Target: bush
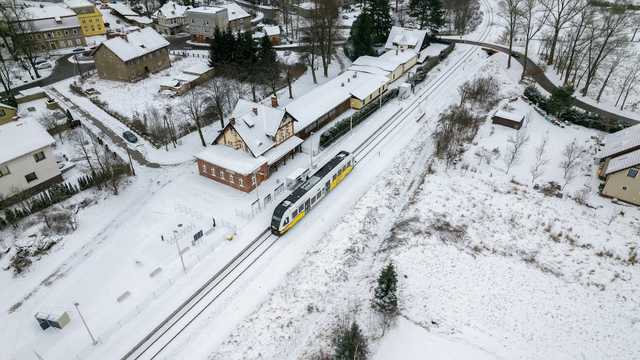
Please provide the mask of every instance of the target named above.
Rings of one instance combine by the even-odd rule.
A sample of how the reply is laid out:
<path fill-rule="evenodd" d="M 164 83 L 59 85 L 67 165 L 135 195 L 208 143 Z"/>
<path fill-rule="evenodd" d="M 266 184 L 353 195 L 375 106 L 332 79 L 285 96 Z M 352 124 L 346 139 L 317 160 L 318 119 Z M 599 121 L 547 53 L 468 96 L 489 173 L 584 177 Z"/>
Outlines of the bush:
<path fill-rule="evenodd" d="M 367 357 L 369 352 L 366 338 L 363 335 L 357 323 L 353 321 L 350 326 L 341 326 L 334 332 L 333 343 L 335 348 L 334 353 L 334 360 L 365 360 Z"/>

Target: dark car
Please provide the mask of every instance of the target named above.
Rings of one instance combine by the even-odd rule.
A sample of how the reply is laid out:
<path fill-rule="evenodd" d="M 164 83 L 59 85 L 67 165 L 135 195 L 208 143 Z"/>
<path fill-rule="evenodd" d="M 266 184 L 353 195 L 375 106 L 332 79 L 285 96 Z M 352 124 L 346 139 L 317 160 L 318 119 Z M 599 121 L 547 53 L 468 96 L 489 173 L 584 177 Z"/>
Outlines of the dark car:
<path fill-rule="evenodd" d="M 122 135 L 128 142 L 132 143 L 136 143 L 138 140 L 137 136 L 133 133 L 132 132 L 127 130 L 122 133 Z"/>
<path fill-rule="evenodd" d="M 74 53 L 83 52 L 87 49 L 84 48 L 77 48 L 72 50 Z"/>

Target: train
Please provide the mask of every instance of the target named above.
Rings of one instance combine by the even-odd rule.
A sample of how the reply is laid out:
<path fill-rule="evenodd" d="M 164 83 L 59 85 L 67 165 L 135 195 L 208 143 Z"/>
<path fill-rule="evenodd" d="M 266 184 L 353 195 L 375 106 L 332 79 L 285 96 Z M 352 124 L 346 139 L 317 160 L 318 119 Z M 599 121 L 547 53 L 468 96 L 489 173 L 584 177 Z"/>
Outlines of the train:
<path fill-rule="evenodd" d="M 294 226 L 306 215 L 330 192 L 343 181 L 346 176 L 351 172 L 355 164 L 353 155 L 346 151 L 340 151 L 336 156 L 331 159 L 316 172 L 312 175 L 299 187 L 292 192 L 288 197 L 278 204 L 273 213 L 271 224 L 271 232 L 276 235 L 280 236 L 284 234 Z"/>

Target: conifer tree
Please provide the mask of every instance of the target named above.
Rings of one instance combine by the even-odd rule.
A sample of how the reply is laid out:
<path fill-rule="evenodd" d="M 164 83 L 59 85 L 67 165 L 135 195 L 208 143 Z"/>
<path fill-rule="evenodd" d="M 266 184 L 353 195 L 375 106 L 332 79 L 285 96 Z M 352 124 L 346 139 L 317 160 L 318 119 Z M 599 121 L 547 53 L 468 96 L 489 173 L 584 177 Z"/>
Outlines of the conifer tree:
<path fill-rule="evenodd" d="M 410 0 L 409 9 L 409 14 L 417 19 L 421 29 L 429 29 L 433 34 L 445 24 L 444 11 L 442 5 L 441 0 Z"/>
<path fill-rule="evenodd" d="M 373 46 L 374 38 L 373 40 L 374 22 L 369 13 L 363 12 L 357 17 L 352 26 L 350 36 L 350 40 L 352 51 L 350 57 L 354 60 L 359 57 L 365 55 L 376 55 Z"/>
<path fill-rule="evenodd" d="M 337 330 L 333 340 L 335 351 L 333 359 L 337 360 L 364 360 L 367 358 L 368 352 L 367 340 L 363 335 L 357 323 L 353 321 L 350 327 L 342 327 Z"/>
<path fill-rule="evenodd" d="M 387 38 L 393 23 L 390 13 L 390 6 L 388 0 L 366 0 L 364 11 L 369 15 L 373 22 L 373 41 L 376 43 L 381 43 L 385 42 Z"/>
<path fill-rule="evenodd" d="M 390 263 L 385 267 L 383 268 L 377 280 L 378 284 L 375 289 L 374 296 L 372 303 L 373 308 L 382 314 L 386 320 L 390 319 L 397 314 L 398 305 L 397 294 L 397 277 L 394 265 Z"/>

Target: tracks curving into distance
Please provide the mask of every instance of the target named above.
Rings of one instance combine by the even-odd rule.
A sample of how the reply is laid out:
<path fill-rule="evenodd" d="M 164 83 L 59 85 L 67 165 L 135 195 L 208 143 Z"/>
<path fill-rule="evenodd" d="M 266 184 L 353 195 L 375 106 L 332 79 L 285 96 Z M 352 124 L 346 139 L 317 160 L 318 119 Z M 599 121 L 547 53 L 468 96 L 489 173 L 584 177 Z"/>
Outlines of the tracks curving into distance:
<path fill-rule="evenodd" d="M 354 150 L 355 163 L 357 164 L 377 148 L 380 143 L 390 135 L 393 131 L 407 120 L 424 100 L 425 100 L 443 85 L 462 65 L 478 48 L 469 48 L 461 58 L 456 61 L 453 65 L 443 72 L 441 76 L 436 79 L 423 90 L 418 97 L 411 102 L 408 106 L 400 109 L 397 113 L 393 115 L 392 119 L 386 122 L 377 129 Z M 479 37 L 478 41 L 484 41 L 489 36 L 494 17 L 493 8 L 484 0 L 483 1 L 488 10 L 489 20 L 486 27 Z"/>
<path fill-rule="evenodd" d="M 268 227 L 238 253 L 221 269 L 209 279 L 187 299 L 120 359 L 154 359 L 181 334 L 206 310 L 221 296 L 275 244 L 279 238 L 271 233 Z"/>
<path fill-rule="evenodd" d="M 272 248 L 279 238 L 270 233 L 270 228 L 263 231 L 205 283 L 122 357 L 121 360 L 138 359 L 154 359 L 181 334 L 208 308 L 221 296 L 247 271 Z M 471 48 L 438 78 L 428 86 L 406 107 L 401 109 L 388 121 L 377 129 L 354 150 L 356 164 L 377 148 L 380 143 L 409 118 L 422 102 L 443 85 L 477 49 Z M 489 12 L 489 21 L 486 28 L 480 36 L 479 42 L 485 40 L 490 32 L 490 26 L 493 21 L 493 11 L 490 5 L 483 0 Z"/>

